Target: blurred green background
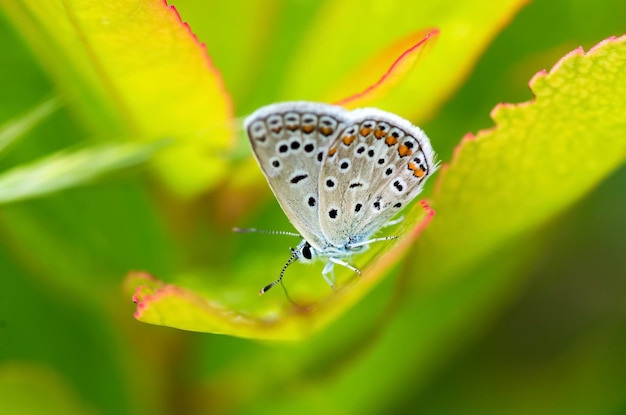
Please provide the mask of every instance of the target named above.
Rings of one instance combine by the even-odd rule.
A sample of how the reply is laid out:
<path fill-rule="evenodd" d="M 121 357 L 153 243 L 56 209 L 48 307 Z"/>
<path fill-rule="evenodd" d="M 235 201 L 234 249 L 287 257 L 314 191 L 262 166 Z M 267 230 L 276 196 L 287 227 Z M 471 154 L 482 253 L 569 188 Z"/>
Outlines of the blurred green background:
<path fill-rule="evenodd" d="M 406 321 L 406 331 L 445 323 L 446 329 L 434 335 L 438 339 L 414 353 L 423 357 L 406 363 L 402 377 L 387 373 L 384 359 L 362 365 L 385 327 L 385 313 L 393 313 L 394 275 L 389 277 L 366 298 L 374 311 L 364 314 L 376 330 L 364 332 L 359 308 L 337 322 L 314 341 L 284 345 L 187 332 L 139 323 L 132 318 L 134 308 L 121 283 L 129 270 L 146 270 L 159 277 L 175 274 L 177 266 L 226 261 L 218 250 L 225 244 L 232 248 L 229 217 L 223 224 L 213 201 L 222 194 L 216 189 L 184 207 L 167 198 L 141 166 L 109 175 L 93 183 L 40 198 L 0 206 L 0 413 L 200 414 L 211 413 L 363 413 L 418 412 L 428 414 L 522 414 L 533 413 L 626 414 L 626 219 L 626 171 L 623 167 L 582 200 L 542 228 L 511 243 L 467 271 L 466 282 L 451 289 L 445 304 L 433 304 L 432 321 Z M 460 86 L 422 127 L 432 137 L 439 137 L 437 152 L 447 162 L 462 135 L 492 126 L 489 113 L 497 103 L 529 101 L 528 81 L 538 70 L 550 68 L 561 56 L 581 45 L 586 50 L 609 36 L 626 33 L 626 4 L 609 0 L 587 1 L 546 0 L 529 3 L 501 30 Z M 240 13 L 242 25 L 254 20 L 244 8 L 210 7 L 197 0 L 172 2 L 209 50 L 231 93 L 239 116 L 273 99 L 270 80 L 256 87 L 241 84 L 236 23 L 227 34 L 224 26 L 210 27 L 221 12 Z M 0 120 L 4 122 L 32 108 L 44 99 L 63 92 L 21 37 L 9 15 L 0 13 Z M 43 121 L 0 159 L 0 172 L 56 151 L 101 139 L 70 102 Z M 322 6 L 313 1 L 276 2 L 274 10 L 285 10 L 280 32 L 294 36 L 274 38 L 274 53 L 291 50 L 309 21 Z M 280 229 L 286 222 L 275 202 L 268 200 L 238 219 Z M 441 311 L 455 307 L 456 298 L 471 298 L 468 318 L 456 318 Z M 488 274 L 506 275 L 497 287 L 482 292 L 480 287 Z M 350 330 L 353 320 L 361 324 L 351 342 L 343 343 L 340 333 Z M 404 350 L 418 346 L 400 341 L 387 346 Z M 283 254 L 287 253 L 283 240 L 269 243 Z M 361 389 L 377 391 L 364 397 L 356 392 Z M 501 256 L 520 255 L 506 264 Z M 228 265 L 221 265 L 224 279 L 228 279 Z M 188 218 L 205 218 L 201 223 L 189 223 Z"/>

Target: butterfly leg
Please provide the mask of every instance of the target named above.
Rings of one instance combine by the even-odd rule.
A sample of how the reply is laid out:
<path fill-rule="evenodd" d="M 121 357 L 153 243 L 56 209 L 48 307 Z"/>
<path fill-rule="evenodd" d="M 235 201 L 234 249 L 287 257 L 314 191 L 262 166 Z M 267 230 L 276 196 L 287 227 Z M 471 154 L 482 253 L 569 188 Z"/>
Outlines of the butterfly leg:
<path fill-rule="evenodd" d="M 323 277 L 333 290 L 335 289 L 335 283 L 334 266 L 334 262 L 327 262 L 322 272 Z"/>
<path fill-rule="evenodd" d="M 400 223 L 404 220 L 404 216 L 400 216 L 400 217 L 394 220 L 389 221 L 382 226 L 381 229 L 384 228 L 396 225 Z"/>
<path fill-rule="evenodd" d="M 359 275 L 361 275 L 361 271 L 359 269 L 352 265 L 344 261 L 334 258 L 330 257 L 329 260 L 332 263 L 340 265 L 345 267 L 351 270 Z"/>

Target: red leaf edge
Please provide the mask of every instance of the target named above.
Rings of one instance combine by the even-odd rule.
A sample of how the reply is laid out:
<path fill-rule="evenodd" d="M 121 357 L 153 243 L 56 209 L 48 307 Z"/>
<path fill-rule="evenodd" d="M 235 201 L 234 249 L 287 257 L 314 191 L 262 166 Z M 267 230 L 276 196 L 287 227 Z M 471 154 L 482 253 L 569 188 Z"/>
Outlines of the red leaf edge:
<path fill-rule="evenodd" d="M 427 43 L 430 38 L 434 39 L 440 34 L 439 29 L 435 28 L 431 29 L 427 29 L 427 34 L 421 39 L 397 57 L 386 72 L 373 84 L 367 87 L 363 90 L 333 103 L 336 105 L 344 106 L 353 101 L 361 99 L 374 91 L 384 84 L 387 79 L 390 78 L 393 73 L 403 60 L 414 53 L 418 52 L 419 49 Z M 425 30 L 421 30 L 417 32 L 420 33 Z M 415 36 L 415 33 L 414 33 L 409 36 Z"/>
<path fill-rule="evenodd" d="M 463 137 L 454 149 L 450 162 L 441 164 L 440 173 L 434 185 L 433 192 L 433 196 L 439 195 L 441 184 L 444 180 L 450 166 L 457 162 L 464 147 L 469 142 L 481 139 L 483 136 L 488 135 L 497 130 L 499 126 L 495 120 L 499 112 L 506 109 L 519 108 L 531 105 L 535 102 L 537 98 L 533 86 L 542 79 L 558 70 L 564 63 L 573 58 L 586 55 L 588 56 L 594 53 L 603 46 L 608 43 L 616 41 L 626 40 L 626 34 L 619 37 L 611 36 L 601 41 L 592 47 L 585 53 L 584 49 L 580 46 L 573 50 L 567 53 L 552 66 L 549 71 L 545 69 L 540 70 L 532 77 L 528 83 L 529 88 L 533 93 L 533 98 L 527 101 L 519 103 L 499 103 L 494 107 L 490 113 L 490 117 L 494 120 L 495 125 L 489 128 L 479 130 L 476 134 L 469 132 Z"/>
<path fill-rule="evenodd" d="M 210 72 L 212 72 L 217 82 L 228 109 L 228 114 L 230 118 L 234 118 L 234 107 L 231 95 L 227 89 L 223 78 L 220 72 L 214 64 L 207 47 L 205 43 L 199 41 L 198 37 L 192 30 L 189 24 L 183 21 L 181 16 L 175 6 L 168 4 L 167 0 L 161 0 L 164 6 L 171 11 L 177 21 L 185 28 L 195 44 L 198 46 L 204 58 Z"/>

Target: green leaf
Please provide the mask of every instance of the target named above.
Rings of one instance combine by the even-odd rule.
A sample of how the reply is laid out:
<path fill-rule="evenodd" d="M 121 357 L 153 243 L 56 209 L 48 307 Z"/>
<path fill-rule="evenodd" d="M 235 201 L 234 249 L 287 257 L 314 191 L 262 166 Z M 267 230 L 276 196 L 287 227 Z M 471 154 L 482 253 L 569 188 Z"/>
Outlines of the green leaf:
<path fill-rule="evenodd" d="M 434 213 L 426 204 L 416 205 L 412 213 L 421 218 L 421 222 L 411 229 L 393 233 L 403 235 L 398 243 L 386 247 L 386 252 L 374 260 L 371 252 L 363 257 L 368 257 L 371 262 L 368 266 L 362 268 L 362 275 L 346 283 L 340 280 L 340 286 L 336 291 L 314 300 L 309 299 L 304 302 L 298 297 L 295 303 L 285 305 L 285 300 L 281 294 L 269 303 L 269 308 L 254 309 L 249 303 L 240 305 L 240 309 L 228 304 L 226 298 L 243 295 L 222 286 L 205 293 L 199 290 L 190 290 L 176 285 L 166 284 L 143 272 L 130 273 L 125 284 L 127 293 L 135 290 L 133 300 L 138 306 L 134 317 L 143 322 L 189 330 L 268 340 L 299 340 L 307 337 L 329 324 L 341 315 L 375 286 L 379 282 L 386 272 L 409 248 L 433 217 Z M 262 304 L 257 297 L 254 301 L 258 304 Z M 316 281 L 322 279 L 317 276 Z"/>
<path fill-rule="evenodd" d="M 452 274 L 473 259 L 515 235 L 538 226 L 579 199 L 625 162 L 626 154 L 626 41 L 626 37 L 605 40 L 585 54 L 580 47 L 566 56 L 548 73 L 540 71 L 529 84 L 536 97 L 533 101 L 517 105 L 501 104 L 492 113 L 497 127 L 464 138 L 449 165 L 443 168 L 436 184 L 432 204 L 440 215 L 417 245 L 428 255 L 419 255 L 422 266 L 438 270 L 447 275 Z"/>
<path fill-rule="evenodd" d="M 432 201 L 444 212 L 416 243 L 414 264 L 418 264 L 422 272 L 427 271 L 429 277 L 426 281 L 441 283 L 438 278 L 459 270 L 509 238 L 537 226 L 579 198 L 623 162 L 626 155 L 626 124 L 622 115 L 626 102 L 619 85 L 626 85 L 624 75 L 624 38 L 604 42 L 585 55 L 579 50 L 569 55 L 547 75 L 539 74 L 530 85 L 537 95 L 535 102 L 505 108 L 495 113 L 497 127 L 472 139 L 465 139 L 453 161 L 441 175 Z M 278 330 L 262 318 L 246 322 L 243 329 L 234 324 L 243 320 L 243 315 L 228 309 L 219 312 L 231 318 L 224 325 L 202 322 L 195 324 L 193 330 L 214 331 L 247 337 L 272 338 L 298 338 L 308 335 L 317 318 L 326 322 L 325 308 L 321 307 L 293 328 L 293 319 L 284 314 Z M 140 296 L 139 303 L 155 307 L 157 318 L 139 312 L 138 317 L 149 322 L 187 328 L 185 321 L 191 315 L 213 315 L 211 310 L 200 311 L 182 306 L 181 297 L 190 298 L 169 286 L 167 296 L 161 286 L 151 291 L 149 296 Z M 204 302 L 194 294 L 195 300 L 186 302 L 193 305 Z M 171 299 L 174 290 L 176 303 L 159 300 L 166 298 Z M 308 325 L 309 331 L 298 329 L 298 325 Z M 602 121 L 591 122 L 602 113 Z M 584 84 L 584 89 L 570 86 Z M 593 99 L 581 99 L 581 95 Z M 143 303 L 140 298 L 149 298 Z"/>
<path fill-rule="evenodd" d="M 7 414 L 15 414 L 19 413 L 35 415 L 42 414 L 65 414 L 69 415 L 92 414 L 94 410 L 80 400 L 78 395 L 61 375 L 48 368 L 31 364 L 19 363 L 0 365 L 0 413 Z"/>
<path fill-rule="evenodd" d="M 362 383 L 364 373 L 374 373 L 384 367 L 386 376 L 395 380 L 393 385 L 404 384 L 410 380 L 416 390 L 443 354 L 454 347 L 457 336 L 461 337 L 485 320 L 483 312 L 517 286 L 512 272 L 536 246 L 529 245 L 528 233 L 573 204 L 623 163 L 626 158 L 626 66 L 626 36 L 605 40 L 585 54 L 579 49 L 567 55 L 548 73 L 541 72 L 530 83 L 536 99 L 525 104 L 498 106 L 494 114 L 496 127 L 465 139 L 457 150 L 454 159 L 441 173 L 432 201 L 437 208 L 437 216 L 414 246 L 406 265 L 403 303 L 397 305 L 395 315 L 386 322 L 384 334 L 368 345 L 371 351 L 329 385 L 325 383 L 325 392 L 332 400 L 346 395 L 346 387 L 360 384 L 359 399 L 350 394 L 356 412 L 366 409 L 359 403 L 366 401 L 368 408 L 382 408 L 387 396 L 395 396 L 378 384 Z"/>
<path fill-rule="evenodd" d="M 420 29 L 433 28 L 440 29 L 440 35 L 435 43 L 411 72 L 406 74 L 401 85 L 374 103 L 378 107 L 401 115 L 415 121 L 427 118 L 462 80 L 490 41 L 526 2 L 519 0 L 508 0 L 495 3 L 473 2 L 456 2 L 452 4 L 433 1 L 416 3 L 410 0 L 387 1 L 384 5 L 365 4 L 357 0 L 338 2 L 329 1 L 325 3 L 296 51 L 287 72 L 280 98 L 323 100 L 328 97 L 332 100 L 344 98 L 346 92 L 336 93 L 341 87 L 340 82 L 362 67 L 374 56 L 383 57 L 390 46 Z M 390 67 L 398 55 L 385 59 L 384 67 Z"/>
<path fill-rule="evenodd" d="M 339 295 L 333 297 L 323 294 L 315 298 L 321 289 L 302 278 L 290 283 L 290 289 L 296 292 L 296 304 L 306 304 L 305 310 L 310 310 L 312 303 L 316 309 L 315 313 L 298 311 L 284 304 L 284 298 L 260 301 L 249 296 L 250 275 L 262 275 L 258 273 L 259 265 L 254 265 L 256 260 L 248 251 L 245 265 L 239 267 L 228 280 L 234 286 L 224 287 L 215 283 L 224 280 L 214 268 L 186 275 L 163 276 L 165 280 L 173 284 L 158 284 L 147 291 L 139 290 L 138 302 L 140 311 L 136 315 L 141 321 L 199 331 L 227 333 L 235 336 L 280 339 L 294 339 L 306 337 L 338 317 L 367 292 L 369 288 L 348 291 L 349 301 Z M 480 14 L 483 44 L 478 44 L 472 49 L 458 43 L 453 53 L 461 52 L 461 60 L 468 66 L 505 19 L 520 7 L 521 2 L 511 1 L 485 14 L 483 8 L 474 5 L 473 13 Z M 384 42 L 395 42 L 409 27 L 393 27 L 390 21 L 390 30 L 382 32 L 385 36 L 375 39 L 381 46 L 373 51 L 367 48 L 368 54 L 380 57 L 380 67 L 388 68 L 398 56 L 391 57 L 390 52 L 397 49 Z M 318 86 L 312 87 L 309 81 L 307 86 L 318 92 L 324 90 L 319 88 L 320 78 L 324 83 L 327 70 L 319 71 L 323 75 L 312 76 Z M 435 72 L 460 74 L 460 80 L 464 73 L 446 66 L 444 71 L 440 66 Z M 249 180 L 249 170 L 244 167 L 234 170 L 234 176 L 243 175 Z M 346 70 L 339 63 L 328 71 L 334 76 L 348 76 L 346 72 L 338 74 L 333 70 L 338 69 Z M 294 74 L 299 73 L 299 81 L 306 80 L 309 67 L 304 70 L 294 69 Z M 306 275 L 319 280 L 318 271 L 300 271 L 301 276 Z M 438 95 L 445 91 L 444 83 L 431 89 Z M 234 193 L 240 198 L 245 197 L 251 191 L 239 189 Z M 414 96 L 400 101 L 405 105 L 419 99 Z M 414 40 L 410 44 L 415 46 L 415 26 L 410 26 L 413 36 L 406 38 Z M 339 19 L 332 21 L 342 30 L 346 30 Z M 350 70 L 360 72 L 358 65 L 351 64 Z M 422 107 L 432 109 L 437 103 L 429 101 L 429 105 Z M 329 34 L 315 23 L 312 28 L 323 30 L 321 34 Z M 334 13 L 335 9 L 323 14 L 325 24 L 329 13 Z M 406 76 L 403 80 L 402 89 L 410 81 Z M 243 327 L 237 324 L 239 319 L 247 322 Z M 380 274 L 373 274 L 373 280 L 380 280 Z M 459 10 L 451 9 L 451 15 L 456 16 Z M 271 280 L 259 283 L 259 287 L 268 284 Z M 363 43 L 363 39 L 358 38 L 350 40 Z M 296 63 L 301 64 L 301 57 L 296 56 Z M 451 22 L 457 22 L 456 18 L 449 16 Z M 410 13 L 418 12 L 406 6 Z M 350 53 L 341 59 L 351 59 Z M 206 307 L 197 307 L 204 303 L 211 305 Z M 388 93 L 385 100 L 395 94 Z M 413 63 L 415 56 L 406 63 Z M 409 111 L 413 111 L 418 107 L 412 106 Z M 394 248 L 398 254 L 404 251 Z M 365 72 L 371 79 L 371 72 Z M 261 177 L 257 169 L 257 178 Z M 266 266 L 267 262 L 259 260 Z M 223 314 L 231 317 L 225 319 Z"/>
<path fill-rule="evenodd" d="M 0 154 L 8 150 L 9 146 L 16 144 L 18 140 L 24 136 L 29 131 L 52 113 L 59 108 L 60 104 L 57 98 L 52 98 L 43 102 L 22 116 L 7 122 L 4 125 L 0 126 Z"/>
<path fill-rule="evenodd" d="M 387 1 L 382 8 L 352 0 L 332 1 L 291 5 L 290 1 L 282 5 L 287 18 L 297 19 L 290 6 L 316 7 L 320 10 L 298 10 L 301 14 L 313 16 L 310 26 L 296 29 L 297 41 L 292 39 L 295 28 L 291 25 L 272 27 L 276 32 L 273 44 L 283 48 L 280 55 L 272 48 L 267 52 L 270 57 L 266 78 L 260 80 L 257 89 L 264 91 L 263 82 L 271 84 L 274 93 L 265 92 L 260 102 L 265 104 L 272 100 L 310 99 L 325 102 L 336 102 L 357 95 L 355 102 L 345 103 L 350 107 L 362 105 L 373 106 L 396 113 L 418 123 L 431 116 L 464 78 L 492 39 L 526 2 L 521 0 L 508 0 L 495 5 L 478 2 L 421 2 L 418 7 L 410 0 Z M 229 179 L 234 193 L 246 195 L 254 191 L 250 188 L 266 184 L 255 162 L 251 159 L 248 164 L 235 170 Z M 278 11 L 266 10 L 269 19 L 277 18 Z M 359 29 L 358 25 L 376 27 L 376 30 Z M 259 51 L 247 49 L 243 52 L 256 55 Z M 430 32 L 431 36 L 427 43 L 421 42 Z"/>
<path fill-rule="evenodd" d="M 154 155 L 156 151 L 164 146 L 164 141 L 146 144 L 114 144 L 88 148 L 71 152 L 67 151 L 56 153 L 29 164 L 22 165 L 0 174 L 0 203 L 7 203 L 43 195 L 82 184 L 92 180 L 97 177 L 111 172 L 146 162 Z"/>
<path fill-rule="evenodd" d="M 333 97 L 327 101 L 349 108 L 360 108 L 370 106 L 369 102 L 379 101 L 391 92 L 403 80 L 407 77 L 426 48 L 434 43 L 439 33 L 437 29 L 420 30 L 393 44 L 379 54 L 371 57 L 369 61 L 362 65 L 355 71 L 339 82 L 331 91 Z"/>
<path fill-rule="evenodd" d="M 223 87 L 219 73 L 212 65 L 205 48 L 181 20 L 176 10 L 162 1 L 152 0 L 135 3 L 119 0 L 100 2 L 77 0 L 43 2 L 28 0 L 16 1 L 1 1 L 0 5 L 18 23 L 18 27 L 30 42 L 45 66 L 70 98 L 69 102 L 83 113 L 98 134 L 130 137 L 145 141 L 152 141 L 171 136 L 175 144 L 159 154 L 153 162 L 156 173 L 172 191 L 182 197 L 190 197 L 207 190 L 217 182 L 225 172 L 224 154 L 232 139 L 231 119 L 232 112 L 230 99 Z"/>

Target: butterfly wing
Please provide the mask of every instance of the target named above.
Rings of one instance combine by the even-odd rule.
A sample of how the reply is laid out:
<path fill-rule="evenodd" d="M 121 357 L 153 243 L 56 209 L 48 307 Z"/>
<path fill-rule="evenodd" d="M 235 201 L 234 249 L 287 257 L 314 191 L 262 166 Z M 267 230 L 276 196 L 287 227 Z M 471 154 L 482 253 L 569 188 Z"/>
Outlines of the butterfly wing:
<path fill-rule="evenodd" d="M 314 248 L 319 249 L 326 245 L 324 235 L 320 229 L 318 211 L 320 204 L 318 188 L 318 180 L 323 158 L 330 144 L 334 142 L 340 131 L 344 129 L 348 112 L 339 107 L 315 103 L 299 102 L 287 102 L 265 106 L 248 116 L 244 123 L 254 154 L 277 200 L 291 223 L 298 231 Z"/>
<path fill-rule="evenodd" d="M 368 108 L 350 111 L 350 121 L 330 146 L 320 172 L 320 227 L 328 241 L 337 246 L 361 242 L 368 238 L 408 204 L 420 193 L 425 182 L 437 168 L 435 156 L 428 138 L 422 130 L 396 115 L 375 109 Z"/>

